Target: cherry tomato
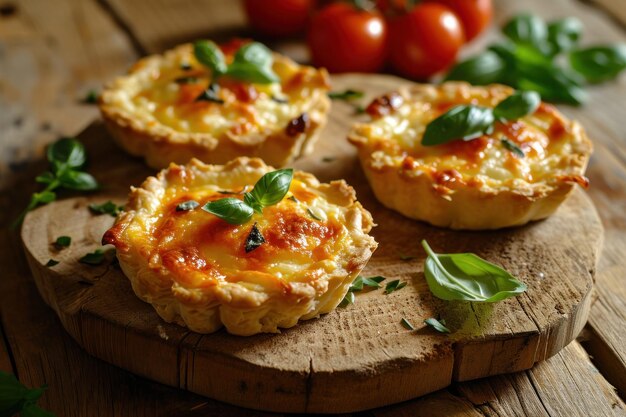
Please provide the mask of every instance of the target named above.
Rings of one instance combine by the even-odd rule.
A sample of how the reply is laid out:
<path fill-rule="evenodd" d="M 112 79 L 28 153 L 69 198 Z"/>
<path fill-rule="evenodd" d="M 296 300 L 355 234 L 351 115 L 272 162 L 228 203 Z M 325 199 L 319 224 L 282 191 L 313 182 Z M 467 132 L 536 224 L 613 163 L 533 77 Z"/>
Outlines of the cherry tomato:
<path fill-rule="evenodd" d="M 472 40 L 488 26 L 492 18 L 493 11 L 492 0 L 428 0 L 442 4 L 448 7 L 460 18 L 464 31 L 466 41 Z"/>
<path fill-rule="evenodd" d="M 264 35 L 275 37 L 280 37 L 293 35 L 305 31 L 309 16 L 315 4 L 315 0 L 244 0 L 244 6 L 248 21 L 253 29 Z"/>
<path fill-rule="evenodd" d="M 450 66 L 455 60 L 457 54 L 464 42 L 464 36 L 459 18 L 448 8 L 442 5 L 434 3 L 422 3 L 415 7 L 407 14 L 394 18 L 390 23 L 390 35 L 389 52 L 392 65 L 400 74 L 410 78 L 424 79 Z"/>
<path fill-rule="evenodd" d="M 358 9 L 351 5 L 344 3 L 335 3 L 325 7 L 317 14 L 313 16 L 308 35 L 308 43 L 313 62 L 317 65 L 325 67 L 331 72 L 374 72 L 380 70 L 385 63 L 386 53 L 387 30 L 386 23 L 381 15 L 375 11 L 371 12 Z"/>

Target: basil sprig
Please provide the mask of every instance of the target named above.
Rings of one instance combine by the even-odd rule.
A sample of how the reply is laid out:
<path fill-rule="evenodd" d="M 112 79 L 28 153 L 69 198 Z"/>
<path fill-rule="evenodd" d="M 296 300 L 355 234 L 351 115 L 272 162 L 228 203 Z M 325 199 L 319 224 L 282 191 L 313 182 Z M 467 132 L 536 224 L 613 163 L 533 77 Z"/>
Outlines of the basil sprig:
<path fill-rule="evenodd" d="M 293 169 L 282 169 L 267 173 L 258 180 L 251 192 L 245 192 L 243 195 L 243 201 L 239 199 L 230 197 L 212 201 L 204 205 L 202 209 L 232 224 L 243 224 L 250 220 L 255 212 L 261 214 L 263 209 L 268 206 L 274 205 L 281 201 L 288 192 L 293 176 Z"/>
<path fill-rule="evenodd" d="M 266 84 L 278 82 L 279 78 L 272 68 L 273 59 L 271 50 L 262 44 L 257 42 L 252 42 L 244 45 L 235 52 L 232 63 L 227 64 L 223 53 L 219 47 L 213 42 L 208 40 L 202 40 L 194 42 L 194 54 L 197 60 L 211 70 L 212 74 L 213 80 L 225 75 L 247 82 L 261 84 Z"/>
<path fill-rule="evenodd" d="M 428 318 L 424 320 L 425 324 L 431 327 L 435 330 L 441 333 L 450 333 L 450 331 L 446 326 L 445 320 L 438 320 L 435 318 Z"/>
<path fill-rule="evenodd" d="M 21 224 L 28 211 L 33 209 L 40 205 L 47 204 L 55 200 L 57 196 L 54 190 L 61 189 L 84 191 L 94 190 L 98 188 L 98 184 L 94 177 L 82 170 L 87 158 L 84 147 L 78 140 L 71 138 L 62 138 L 48 147 L 46 154 L 48 160 L 50 164 L 50 170 L 43 173 L 36 177 L 35 181 L 46 185 L 44 190 L 32 194 L 31 199 L 27 207 L 13 223 L 11 227 L 16 227 Z"/>
<path fill-rule="evenodd" d="M 460 139 L 467 141 L 493 132 L 493 125 L 496 120 L 505 121 L 514 120 L 534 112 L 542 101 L 538 93 L 530 91 L 518 91 L 502 101 L 493 109 L 474 105 L 460 105 L 454 107 L 430 122 L 426 128 L 421 142 L 423 146 L 430 146 L 437 145 Z"/>
<path fill-rule="evenodd" d="M 507 37 L 506 41 L 490 45 L 488 50 L 455 65 L 447 74 L 445 80 L 462 80 L 479 85 L 502 83 L 521 90 L 531 90 L 539 92 L 543 100 L 578 105 L 585 101 L 587 95 L 582 88 L 583 83 L 595 83 L 615 78 L 626 66 L 626 45 L 621 44 L 601 46 L 579 49 L 579 43 L 582 32 L 582 24 L 578 19 L 570 17 L 552 21 L 547 23 L 537 16 L 523 14 L 513 17 L 503 28 L 503 33 Z"/>
<path fill-rule="evenodd" d="M 497 302 L 513 296 L 519 295 L 527 289 L 526 285 L 519 281 L 502 268 L 487 261 L 471 253 L 445 254 L 436 254 L 424 239 L 422 245 L 428 255 L 425 262 L 424 272 L 429 289 L 435 296 L 444 300 L 459 300 L 477 302 Z"/>
<path fill-rule="evenodd" d="M 47 388 L 46 384 L 39 388 L 34 388 L 30 389 L 21 384 L 14 375 L 0 371 L 0 415 L 5 416 L 12 416 L 18 413 L 22 416 L 45 417 L 54 417 L 54 414 L 39 407 L 36 403 L 44 393 Z"/>

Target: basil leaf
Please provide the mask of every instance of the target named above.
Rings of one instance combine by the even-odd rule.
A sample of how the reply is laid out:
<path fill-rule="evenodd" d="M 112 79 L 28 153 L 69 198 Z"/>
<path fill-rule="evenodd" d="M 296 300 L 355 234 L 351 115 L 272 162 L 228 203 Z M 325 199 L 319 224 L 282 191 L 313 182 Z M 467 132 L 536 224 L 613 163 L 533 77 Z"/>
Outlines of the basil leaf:
<path fill-rule="evenodd" d="M 527 115 L 535 112 L 541 102 L 541 98 L 539 94 L 533 91 L 517 91 L 499 103 L 493 110 L 493 115 L 498 119 L 509 120 L 515 120 Z"/>
<path fill-rule="evenodd" d="M 52 191 L 45 191 L 45 190 L 39 193 L 34 193 L 33 196 L 32 201 L 33 199 L 35 203 L 34 206 L 35 206 L 39 204 L 47 204 L 51 202 L 56 200 L 56 193 Z"/>
<path fill-rule="evenodd" d="M 386 284 L 385 289 L 385 294 L 389 294 L 400 289 L 405 287 L 408 284 L 405 282 L 401 282 L 398 280 L 393 280 Z"/>
<path fill-rule="evenodd" d="M 522 14 L 515 17 L 506 23 L 502 30 L 505 35 L 515 43 L 531 45 L 541 49 L 545 43 L 548 33 L 546 23 L 540 18 L 536 16 L 528 14 Z"/>
<path fill-rule="evenodd" d="M 501 140 L 502 145 L 508 150 L 512 152 L 515 155 L 520 158 L 524 158 L 525 157 L 525 153 L 524 152 L 516 143 L 505 137 L 504 136 Z"/>
<path fill-rule="evenodd" d="M 569 78 L 562 70 L 558 69 L 534 66 L 532 70 L 523 71 L 517 82 L 517 87 L 521 90 L 538 92 L 544 101 L 559 102 L 574 105 L 579 105 L 586 101 L 587 95 L 576 83 L 573 79 Z"/>
<path fill-rule="evenodd" d="M 55 241 L 54 246 L 58 249 L 69 247 L 71 243 L 71 237 L 67 236 L 59 236 Z"/>
<path fill-rule="evenodd" d="M 30 389 L 21 384 L 14 375 L 0 371 L 0 415 L 5 416 L 12 416 L 19 412 L 21 416 L 35 416 L 54 417 L 54 415 L 35 406 L 35 402 L 42 396 L 46 388 L 45 385 L 39 388 Z M 38 414 L 30 414 L 32 409 Z"/>
<path fill-rule="evenodd" d="M 436 254 L 424 239 L 422 245 L 428 255 L 425 264 L 424 271 L 427 283 L 431 291 L 436 297 L 446 300 L 459 300 L 479 302 L 496 302 L 519 294 L 526 291 L 527 287 L 503 269 L 471 253 L 447 254 Z"/>
<path fill-rule="evenodd" d="M 193 200 L 188 200 L 177 205 L 176 207 L 176 211 L 189 211 L 194 209 L 198 207 L 199 203 Z"/>
<path fill-rule="evenodd" d="M 88 206 L 91 211 L 96 214 L 108 214 L 112 216 L 112 217 L 116 217 L 124 208 L 123 206 L 119 206 L 111 201 L 110 200 L 106 202 L 101 204 L 91 204 Z"/>
<path fill-rule="evenodd" d="M 386 278 L 382 276 L 374 276 L 370 277 L 362 277 L 362 281 L 363 285 L 374 288 L 380 288 L 380 282 L 384 281 Z"/>
<path fill-rule="evenodd" d="M 63 170 L 58 177 L 58 180 L 61 186 L 68 189 L 84 191 L 96 190 L 99 186 L 95 178 L 91 175 L 85 172 L 72 170 Z"/>
<path fill-rule="evenodd" d="M 246 202 L 256 210 L 256 206 L 260 206 L 260 210 L 261 208 L 274 205 L 281 201 L 287 193 L 291 184 L 293 176 L 293 169 L 280 169 L 268 173 L 264 175 L 259 179 L 250 193 L 246 193 Z"/>
<path fill-rule="evenodd" d="M 47 263 L 44 265 L 47 267 L 51 267 L 55 266 L 59 264 L 59 261 L 53 259 L 49 259 Z"/>
<path fill-rule="evenodd" d="M 250 220 L 254 212 L 252 208 L 241 200 L 234 198 L 223 198 L 225 199 L 216 200 L 206 204 L 201 208 L 204 210 L 231 224 L 243 224 Z"/>
<path fill-rule="evenodd" d="M 79 262 L 82 263 L 94 266 L 101 265 L 105 258 L 105 254 L 104 250 L 100 249 L 96 249 L 94 252 L 88 253 L 79 259 Z"/>
<path fill-rule="evenodd" d="M 584 77 L 589 82 L 595 83 L 615 78 L 620 72 L 626 68 L 626 44 L 617 44 L 608 46 L 597 46 L 579 50 L 573 51 L 569 54 L 569 61 L 573 69 Z"/>
<path fill-rule="evenodd" d="M 508 67 L 506 61 L 493 51 L 486 51 L 482 53 L 456 64 L 447 74 L 444 81 L 455 80 L 462 80 L 474 85 L 486 85 L 503 81 Z"/>
<path fill-rule="evenodd" d="M 257 42 L 252 42 L 243 46 L 236 52 L 232 63 L 230 64 L 226 73 L 231 77 L 254 83 L 265 84 L 273 83 L 280 81 L 279 77 L 275 74 L 272 68 L 272 63 L 273 59 L 271 50 L 262 44 Z"/>
<path fill-rule="evenodd" d="M 406 328 L 408 330 L 413 330 L 415 329 L 413 325 L 407 320 L 404 318 L 402 318 L 400 322 L 402 326 Z"/>
<path fill-rule="evenodd" d="M 354 304 L 355 298 L 354 292 L 350 291 L 348 292 L 347 292 L 343 299 L 338 306 L 341 307 L 345 307 L 349 305 L 350 304 Z"/>
<path fill-rule="evenodd" d="M 342 100 L 348 100 L 361 99 L 365 94 L 361 91 L 351 89 L 347 89 L 343 91 L 332 91 L 327 94 L 329 98 L 333 99 Z"/>
<path fill-rule="evenodd" d="M 460 105 L 452 108 L 429 123 L 426 128 L 422 141 L 422 146 L 430 146 L 442 144 L 456 139 L 469 140 L 474 139 L 483 135 L 491 130 L 494 120 L 493 109 L 470 105 Z"/>
<path fill-rule="evenodd" d="M 257 227 L 256 221 L 253 225 L 251 230 L 245 242 L 244 247 L 245 252 L 248 253 L 256 249 L 266 242 L 263 236 Z"/>
<path fill-rule="evenodd" d="M 444 323 L 442 323 L 443 321 L 444 320 L 440 321 L 434 318 L 429 318 L 424 320 L 424 324 L 428 325 L 437 331 L 443 333 L 450 333 L 450 330 L 446 327 Z"/>
<path fill-rule="evenodd" d="M 47 147 L 47 160 L 56 167 L 65 166 L 71 168 L 80 168 L 86 163 L 86 155 L 84 147 L 79 141 L 71 138 L 63 138 Z"/>
<path fill-rule="evenodd" d="M 554 54 L 573 49 L 577 44 L 581 36 L 583 25 L 579 19 L 572 17 L 568 17 L 566 18 L 557 20 L 549 23 L 547 28 L 548 32 L 547 38 L 552 48 L 552 53 Z"/>
<path fill-rule="evenodd" d="M 47 184 L 51 184 L 56 178 L 54 174 L 48 171 L 46 171 L 35 178 L 35 181 L 39 183 Z"/>
<path fill-rule="evenodd" d="M 210 69 L 214 77 L 224 74 L 227 70 L 227 66 L 224 55 L 220 48 L 213 42 L 208 40 L 195 41 L 193 48 L 196 59 L 202 64 Z"/>
<path fill-rule="evenodd" d="M 88 91 L 83 100 L 83 103 L 88 104 L 95 104 L 98 102 L 99 96 L 98 92 L 94 90 L 89 90 L 91 91 Z"/>

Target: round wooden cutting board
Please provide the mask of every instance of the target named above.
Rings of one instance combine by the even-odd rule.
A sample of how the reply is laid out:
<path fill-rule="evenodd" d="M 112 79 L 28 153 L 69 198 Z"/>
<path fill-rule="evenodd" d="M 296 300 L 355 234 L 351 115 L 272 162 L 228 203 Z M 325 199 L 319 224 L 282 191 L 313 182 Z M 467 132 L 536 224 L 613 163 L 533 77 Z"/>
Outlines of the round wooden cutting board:
<path fill-rule="evenodd" d="M 90 353 L 106 361 L 150 379 L 245 407 L 282 412 L 352 412 L 404 401 L 445 387 L 454 382 L 527 369 L 560 350 L 577 336 L 588 318 L 595 268 L 602 242 L 602 226 L 590 199 L 578 189 L 551 218 L 519 228 L 486 232 L 457 232 L 436 228 L 408 219 L 381 206 L 372 195 L 351 146 L 344 140 L 350 124 L 366 116 L 357 115 L 352 105 L 334 101 L 329 122 L 313 154 L 297 162 L 294 167 L 314 173 L 322 182 L 343 177 L 356 189 L 359 200 L 371 212 L 378 226 L 372 231 L 380 246 L 364 271 L 364 276 L 379 275 L 407 282 L 407 287 L 386 296 L 381 289 L 357 294 L 355 303 L 277 334 L 237 337 L 222 331 L 204 336 L 162 321 L 152 308 L 135 297 L 128 281 L 115 263 L 108 261 L 97 267 L 79 263 L 78 258 L 100 247 L 101 234 L 115 221 L 110 215 L 93 215 L 86 206 L 111 200 L 123 205 L 130 185 L 137 185 L 155 172 L 115 147 L 100 123 L 94 123 L 79 135 L 92 159 L 89 169 L 104 186 L 98 193 L 67 198 L 39 208 L 28 215 L 22 229 L 23 242 L 33 275 L 44 300 L 55 310 L 68 332 Z M 436 252 L 473 252 L 507 269 L 528 285 L 527 293 L 493 304 L 442 301 L 430 294 L 423 275 L 424 252 L 419 242 L 426 238 Z M 334 90 L 349 88 L 367 91 L 363 104 L 376 95 L 393 89 L 405 81 L 389 76 L 344 75 L 333 79 Z M 454 333 L 450 335 L 441 334 L 422 324 L 428 317 L 442 317 Z M 52 243 L 61 235 L 71 236 L 71 247 L 57 251 Z M 399 323 L 403 317 L 417 328 L 409 331 Z M 61 262 L 54 267 L 44 266 L 51 257 Z"/>

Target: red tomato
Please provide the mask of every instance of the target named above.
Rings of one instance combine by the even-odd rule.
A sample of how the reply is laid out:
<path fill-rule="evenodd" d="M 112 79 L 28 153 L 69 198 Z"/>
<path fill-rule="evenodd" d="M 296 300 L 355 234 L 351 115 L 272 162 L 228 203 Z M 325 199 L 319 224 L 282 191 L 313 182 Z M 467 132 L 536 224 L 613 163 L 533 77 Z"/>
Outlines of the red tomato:
<path fill-rule="evenodd" d="M 464 42 L 463 31 L 458 17 L 448 8 L 442 5 L 434 3 L 422 3 L 414 8 L 407 14 L 397 17 L 390 22 L 390 57 L 392 65 L 398 72 L 407 77 L 412 78 L 424 79 L 450 66 L 455 60 L 457 54 Z"/>
<path fill-rule="evenodd" d="M 377 12 L 366 11 L 357 9 L 353 6 L 345 3 L 336 3 L 327 6 L 312 18 L 311 24 L 308 35 L 308 43 L 313 62 L 317 65 L 325 67 L 331 72 L 374 72 L 380 70 L 385 63 L 387 30 L 386 24 L 382 16 Z"/>
<path fill-rule="evenodd" d="M 313 9 L 315 2 L 314 0 L 244 0 L 244 6 L 248 21 L 252 28 L 262 34 L 275 37 L 290 36 L 304 31 L 306 27 L 310 13 Z"/>
<path fill-rule="evenodd" d="M 491 20 L 493 12 L 492 0 L 428 0 L 448 6 L 460 19 L 464 30 L 466 41 L 472 40 L 488 26 Z"/>

